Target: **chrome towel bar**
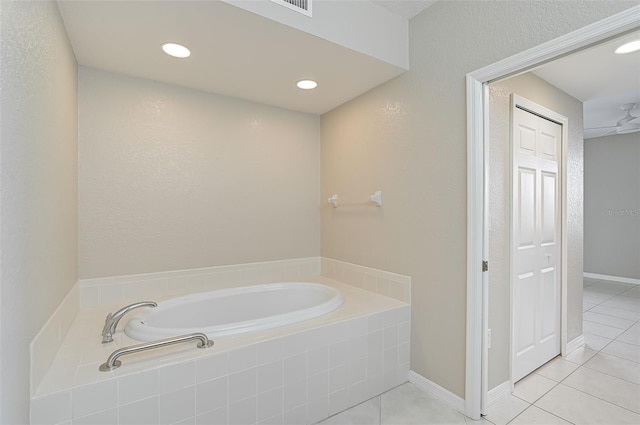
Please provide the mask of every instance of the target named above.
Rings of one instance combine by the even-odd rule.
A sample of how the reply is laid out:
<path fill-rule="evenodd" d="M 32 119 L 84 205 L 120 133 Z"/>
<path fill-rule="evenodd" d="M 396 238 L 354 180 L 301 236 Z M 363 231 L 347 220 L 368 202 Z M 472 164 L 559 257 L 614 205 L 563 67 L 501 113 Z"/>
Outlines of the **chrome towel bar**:
<path fill-rule="evenodd" d="M 99 370 L 103 372 L 114 370 L 121 366 L 121 362 L 118 358 L 125 355 L 167 346 L 180 343 L 196 340 L 199 341 L 196 348 L 208 348 L 214 345 L 214 342 L 207 337 L 204 333 L 193 333 L 149 342 L 121 348 L 116 350 L 110 354 L 105 363 L 99 366 Z"/>

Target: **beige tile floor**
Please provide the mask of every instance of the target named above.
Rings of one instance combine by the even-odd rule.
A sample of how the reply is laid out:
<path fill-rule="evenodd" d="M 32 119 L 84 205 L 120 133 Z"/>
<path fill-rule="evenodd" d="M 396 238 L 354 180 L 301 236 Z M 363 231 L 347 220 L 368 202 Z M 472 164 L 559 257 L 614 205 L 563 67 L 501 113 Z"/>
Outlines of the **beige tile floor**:
<path fill-rule="evenodd" d="M 410 382 L 377 397 L 327 419 L 317 425 L 338 425 L 471 424 L 519 425 L 530 424 L 548 425 L 557 424 L 597 424 L 601 425 L 640 424 L 640 286 L 585 278 L 584 283 L 584 333 L 586 345 L 564 358 L 558 357 L 540 368 L 516 384 L 514 393 L 500 400 L 490 407 L 485 417 L 479 421 L 472 421 L 443 402 L 423 392 Z"/>

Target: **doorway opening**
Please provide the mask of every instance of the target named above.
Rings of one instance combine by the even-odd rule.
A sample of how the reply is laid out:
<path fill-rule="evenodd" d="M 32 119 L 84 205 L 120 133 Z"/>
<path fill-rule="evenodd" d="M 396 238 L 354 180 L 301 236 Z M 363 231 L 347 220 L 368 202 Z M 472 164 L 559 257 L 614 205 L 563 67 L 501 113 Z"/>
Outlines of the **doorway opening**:
<path fill-rule="evenodd" d="M 483 402 L 487 397 L 487 368 L 482 366 L 486 359 L 488 338 L 486 325 L 488 321 L 488 275 L 485 271 L 488 249 L 488 217 L 485 196 L 488 191 L 488 152 L 485 144 L 488 134 L 488 84 L 512 76 L 524 73 L 538 66 L 563 56 L 589 47 L 611 38 L 636 30 L 640 27 L 640 5 L 496 63 L 475 71 L 467 75 L 467 129 L 468 133 L 467 196 L 468 221 L 467 226 L 467 346 L 465 398 L 465 415 L 479 420 Z M 490 258 L 488 267 L 491 271 Z"/>

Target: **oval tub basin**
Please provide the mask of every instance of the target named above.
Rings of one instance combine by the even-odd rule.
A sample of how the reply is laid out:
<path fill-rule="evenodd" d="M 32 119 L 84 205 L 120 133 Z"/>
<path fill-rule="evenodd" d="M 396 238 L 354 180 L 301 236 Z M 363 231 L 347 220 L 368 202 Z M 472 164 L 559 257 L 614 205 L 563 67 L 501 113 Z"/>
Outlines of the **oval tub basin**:
<path fill-rule="evenodd" d="M 225 289 L 193 294 L 172 299 L 158 303 L 158 307 L 139 312 L 126 324 L 125 333 L 132 338 L 141 341 L 150 341 L 195 332 L 203 332 L 210 338 L 226 337 L 288 325 L 324 315 L 339 308 L 344 302 L 339 290 L 323 284 L 300 282 L 292 283 L 277 283 Z"/>

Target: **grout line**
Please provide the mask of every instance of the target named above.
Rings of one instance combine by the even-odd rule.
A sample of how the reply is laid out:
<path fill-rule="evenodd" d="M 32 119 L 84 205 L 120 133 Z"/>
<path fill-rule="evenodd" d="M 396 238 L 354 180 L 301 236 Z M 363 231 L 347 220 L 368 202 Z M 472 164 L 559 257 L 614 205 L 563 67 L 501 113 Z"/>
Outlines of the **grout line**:
<path fill-rule="evenodd" d="M 633 411 L 623 406 L 621 406 L 611 401 L 602 398 L 577 388 L 572 387 L 568 385 L 564 385 L 567 387 L 579 392 L 600 400 L 604 402 L 633 413 L 636 415 L 640 416 L 638 412 Z"/>
<path fill-rule="evenodd" d="M 534 404 L 548 393 L 560 383 L 560 382 L 552 380 L 551 378 L 548 378 L 541 375 L 537 375 L 550 380 L 554 382 L 554 385 L 545 392 L 540 396 L 536 398 L 534 402 L 530 402 L 521 398 L 516 395 L 512 393 L 511 395 L 524 401 L 530 404 L 530 405 L 534 405 Z"/>
<path fill-rule="evenodd" d="M 640 362 L 623 357 L 620 357 L 620 356 L 613 353 L 608 352 L 604 352 L 601 354 L 603 354 L 618 358 L 618 359 L 630 361 L 632 362 L 640 365 Z M 632 344 L 628 344 L 628 345 L 632 345 L 635 347 L 636 347 L 640 348 L 640 347 L 636 346 Z M 624 344 L 624 342 L 620 341 L 619 342 Z M 613 342 L 615 341 L 615 340 L 610 343 L 607 346 Z M 606 346 L 602 349 L 606 348 Z M 595 355 L 591 357 L 595 357 Z M 588 359 L 591 360 L 591 359 L 592 358 Z M 596 369 L 591 369 L 594 370 Z M 600 372 L 603 373 L 605 372 Z M 640 385 L 640 384 L 636 384 L 639 385 Z"/>
<path fill-rule="evenodd" d="M 640 384 L 636 382 L 630 381 L 624 378 L 618 377 L 620 376 L 613 375 L 609 373 L 583 365 L 583 366 L 580 367 L 584 367 L 587 369 L 604 374 L 633 384 L 638 385 L 640 386 Z M 603 354 L 607 355 L 609 353 L 603 353 Z M 625 360 L 627 359 L 622 359 Z"/>
<path fill-rule="evenodd" d="M 536 405 L 535 407 L 547 413 L 571 424 L 575 425 L 575 423 L 570 421 L 566 418 L 560 416 L 541 407 Z"/>
<path fill-rule="evenodd" d="M 378 424 L 381 425 L 382 425 L 382 395 L 379 395 L 379 401 L 378 418 Z"/>
<path fill-rule="evenodd" d="M 614 329 L 622 330 L 625 331 L 627 330 L 634 325 L 635 325 L 635 321 L 631 321 L 634 322 L 626 328 L 622 328 L 602 323 L 587 319 L 583 319 L 583 323 L 584 321 L 610 327 Z M 619 318 L 617 319 L 630 321 L 632 320 Z M 592 314 L 599 314 L 601 313 L 592 312 Z M 616 317 L 614 316 L 607 316 L 610 317 Z"/>
<path fill-rule="evenodd" d="M 589 312 L 600 315 L 617 318 L 617 319 L 628 320 L 634 322 L 634 324 L 640 321 L 640 319 L 628 319 L 623 317 L 615 316 L 610 314 L 592 311 L 589 311 L 592 309 L 590 309 L 582 313 L 584 317 L 584 313 Z M 608 308 L 622 311 L 626 312 L 629 310 L 625 310 L 613 307 L 606 307 Z M 592 307 L 595 308 L 596 306 Z"/>

